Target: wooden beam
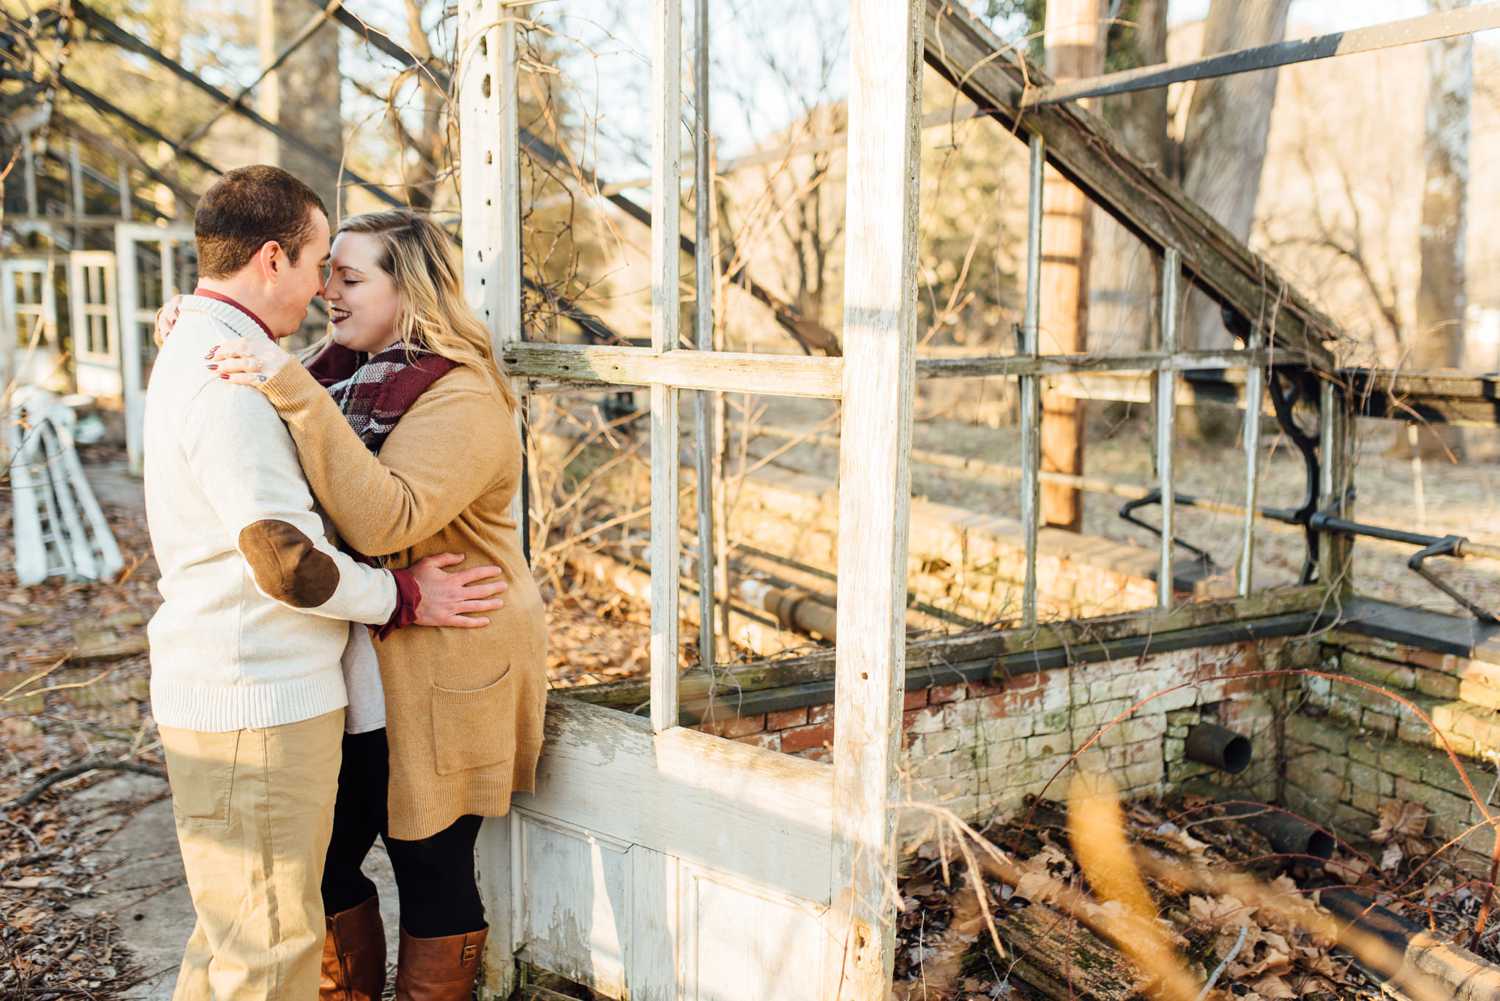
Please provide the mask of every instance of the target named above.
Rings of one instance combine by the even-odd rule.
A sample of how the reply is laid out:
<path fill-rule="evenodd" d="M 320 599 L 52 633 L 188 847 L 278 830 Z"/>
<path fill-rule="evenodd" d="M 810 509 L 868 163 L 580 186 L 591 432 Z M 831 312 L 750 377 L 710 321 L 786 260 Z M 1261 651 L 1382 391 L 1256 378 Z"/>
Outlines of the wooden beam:
<path fill-rule="evenodd" d="M 520 338 L 519 195 L 515 134 L 500 127 L 514 112 L 513 64 L 505 48 L 514 41 L 504 28 L 500 0 L 467 0 L 459 5 L 458 113 L 460 142 L 459 159 L 462 198 L 463 272 L 465 298 L 489 329 L 496 352 Z M 508 998 L 516 986 L 517 976 L 513 902 L 512 821 L 510 816 L 485 820 L 476 848 L 476 862 L 491 932 L 485 952 L 484 996 L 488 999 Z"/>
<path fill-rule="evenodd" d="M 1500 376 L 1471 374 L 1452 370 L 1404 371 L 1369 368 L 1339 369 L 1337 380 L 1359 416 L 1467 426 L 1500 426 Z"/>
<path fill-rule="evenodd" d="M 1046 249 L 1041 259 L 1040 346 L 1042 354 L 1070 354 L 1087 352 L 1089 263 L 1093 212 L 1086 195 L 1052 170 L 1045 177 L 1046 192 L 1042 241 Z M 1048 0 L 1045 10 L 1045 58 L 1048 72 L 1058 79 L 1097 75 L 1104 65 L 1099 0 Z M 1068 394 L 1043 391 L 1041 395 L 1041 469 L 1050 472 L 1081 476 L 1084 470 L 1086 403 Z M 1078 532 L 1082 528 L 1083 496 L 1077 489 L 1049 482 L 1040 488 L 1040 519 L 1043 524 Z"/>
<path fill-rule="evenodd" d="M 679 348 L 680 293 L 681 73 L 681 0 L 653 0 L 651 67 L 652 161 L 651 224 L 651 323 L 652 351 L 660 357 Z M 679 404 L 677 388 L 667 382 L 651 384 L 651 574 L 652 584 L 650 654 L 652 726 L 659 733 L 678 725 L 680 538 L 678 477 L 679 461 Z M 680 352 L 691 357 L 697 352 Z"/>
<path fill-rule="evenodd" d="M 1281 358 L 1289 362 L 1304 360 L 1326 369 L 1332 367 L 1332 354 L 1322 342 L 1337 335 L 1335 324 L 1285 281 L 1267 261 L 1251 251 L 1159 171 L 1141 163 L 1124 149 L 1101 119 L 1073 104 L 1021 109 L 1027 91 L 1050 83 L 1046 74 L 1025 60 L 1015 47 L 1004 43 L 961 5 L 950 0 L 925 0 L 927 15 L 925 49 L 928 64 L 993 117 L 1023 138 L 1035 133 L 1045 137 L 1048 162 L 1145 243 L 1161 252 L 1171 245 L 1180 248 L 1191 281 L 1217 302 L 1230 307 L 1271 332 Z"/>
<path fill-rule="evenodd" d="M 501 356 L 510 374 L 538 379 L 636 386 L 668 386 L 684 389 L 817 398 L 837 398 L 841 391 L 842 360 L 835 358 L 679 350 L 657 353 L 654 349 L 581 345 L 559 345 L 528 342 L 508 345 Z"/>
<path fill-rule="evenodd" d="M 915 383 L 916 277 L 922 19 L 918 0 L 851 0 L 849 24 L 850 75 L 845 244 L 843 415 L 839 494 L 837 632 L 835 699 L 832 901 L 828 914 L 824 996 L 832 1001 L 876 1001 L 890 994 L 896 933 L 894 915 L 896 777 L 905 683 L 905 628 L 910 488 L 909 456 Z"/>
<path fill-rule="evenodd" d="M 1030 375 L 1053 376 L 1105 372 L 1128 372 L 1153 373 L 1163 370 L 1190 371 L 1261 367 L 1271 359 L 1265 351 L 1186 351 L 1172 352 L 1152 351 L 1113 355 L 1102 354 L 1040 355 L 1032 358 L 1026 354 L 964 358 L 930 358 L 917 360 L 918 379 L 1000 377 Z"/>
<path fill-rule="evenodd" d="M 963 681 L 954 664 L 983 664 L 982 679 L 1002 682 L 1009 676 L 1026 673 L 1025 665 L 1062 656 L 1062 664 L 1094 662 L 1132 656 L 1140 641 L 1152 641 L 1154 648 L 1166 648 L 1172 634 L 1217 627 L 1240 621 L 1252 622 L 1316 610 L 1326 601 L 1326 591 L 1319 585 L 1266 589 L 1247 598 L 1224 598 L 1178 605 L 1168 611 L 1152 610 L 999 631 L 985 629 L 962 634 L 909 641 L 906 650 L 908 688 L 922 683 L 943 684 Z M 734 700 L 750 694 L 794 686 L 830 683 L 835 676 L 836 651 L 826 650 L 794 658 L 781 658 L 725 667 L 716 674 L 696 670 L 683 673 L 680 690 L 686 724 L 696 723 L 709 697 L 717 698 L 719 714 L 735 710 Z M 646 703 L 650 688 L 642 678 L 568 689 L 568 697 L 630 711 Z"/>

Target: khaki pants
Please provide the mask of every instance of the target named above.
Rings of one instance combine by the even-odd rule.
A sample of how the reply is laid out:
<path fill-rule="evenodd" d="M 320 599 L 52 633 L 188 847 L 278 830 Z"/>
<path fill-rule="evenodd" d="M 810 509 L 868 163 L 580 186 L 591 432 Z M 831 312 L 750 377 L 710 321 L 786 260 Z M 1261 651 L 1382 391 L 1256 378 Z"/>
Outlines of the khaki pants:
<path fill-rule="evenodd" d="M 313 1001 L 317 997 L 325 924 L 320 891 L 340 764 L 344 709 L 308 720 L 271 728 L 212 733 L 160 727 L 173 799 L 174 818 L 197 920 L 186 949 L 172 1001 Z"/>

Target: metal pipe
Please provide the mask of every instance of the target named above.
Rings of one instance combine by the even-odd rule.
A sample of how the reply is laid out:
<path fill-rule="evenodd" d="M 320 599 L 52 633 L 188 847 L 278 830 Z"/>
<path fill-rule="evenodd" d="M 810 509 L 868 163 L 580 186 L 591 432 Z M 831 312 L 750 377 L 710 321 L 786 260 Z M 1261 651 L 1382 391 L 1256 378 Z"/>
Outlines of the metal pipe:
<path fill-rule="evenodd" d="M 1331 859 L 1337 844 L 1333 836 L 1310 822 L 1280 807 L 1243 801 L 1231 801 L 1219 804 L 1226 815 L 1250 827 L 1267 838 L 1274 850 L 1280 854 L 1309 857 L 1324 860 Z"/>
<path fill-rule="evenodd" d="M 1258 493 L 1261 409 L 1263 391 L 1264 369 L 1258 365 L 1246 371 L 1246 408 L 1243 440 L 1246 465 L 1245 505 L 1242 514 L 1242 526 L 1243 540 L 1237 576 L 1238 594 L 1246 598 L 1253 590 L 1253 567 L 1255 536 L 1255 518 L 1258 508 Z M 1248 347 L 1252 350 L 1262 349 L 1264 334 L 1258 327 L 1252 332 Z"/>
<path fill-rule="evenodd" d="M 1020 502 L 1025 550 L 1025 569 L 1023 593 L 1023 626 L 1034 627 L 1037 621 L 1037 562 L 1040 507 L 1039 479 L 1040 465 L 1040 390 L 1038 376 L 1026 375 L 1020 378 L 1021 399 L 1022 483 Z M 1027 252 L 1026 288 L 1021 353 L 1034 358 L 1039 354 L 1040 277 L 1042 249 L 1044 142 L 1040 134 L 1033 132 L 1029 142 L 1030 159 L 1028 181 Z"/>
<path fill-rule="evenodd" d="M 1185 746 L 1185 756 L 1190 760 L 1208 765 L 1232 775 L 1242 773 L 1252 761 L 1253 746 L 1249 738 L 1216 724 L 1200 723 L 1189 730 Z"/>
<path fill-rule="evenodd" d="M 1161 508 L 1161 532 L 1158 580 L 1158 606 L 1169 610 L 1173 601 L 1173 563 L 1175 496 L 1173 481 L 1173 456 L 1176 373 L 1168 368 L 1157 372 L 1157 395 L 1155 411 L 1155 432 L 1156 456 Z M 1164 254 L 1162 285 L 1161 324 L 1161 352 L 1170 354 L 1176 351 L 1181 265 L 1180 251 L 1169 247 Z"/>
<path fill-rule="evenodd" d="M 1388 948 L 1362 948 L 1355 952 L 1360 964 L 1381 980 L 1390 982 L 1405 994 L 1422 997 L 1447 997 L 1470 1000 L 1500 997 L 1500 969 L 1466 949 L 1443 940 L 1351 888 L 1337 887 L 1322 890 L 1317 901 L 1338 919 L 1361 932 L 1368 942 L 1377 941 Z"/>

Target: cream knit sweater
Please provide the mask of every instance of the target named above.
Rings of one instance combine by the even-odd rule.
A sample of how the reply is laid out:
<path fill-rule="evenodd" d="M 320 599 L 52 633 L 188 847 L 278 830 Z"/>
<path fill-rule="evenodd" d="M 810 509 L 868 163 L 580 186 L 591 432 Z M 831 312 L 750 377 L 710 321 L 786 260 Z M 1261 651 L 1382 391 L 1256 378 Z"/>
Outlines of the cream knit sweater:
<path fill-rule="evenodd" d="M 391 573 L 355 562 L 329 542 L 286 427 L 263 395 L 220 381 L 204 364 L 207 349 L 226 338 L 266 336 L 252 319 L 231 305 L 199 296 L 186 296 L 172 335 L 155 362 L 147 394 L 145 420 L 145 486 L 148 526 L 161 573 L 159 587 L 165 601 L 149 624 L 152 712 L 161 725 L 208 732 L 275 726 L 311 718 L 347 705 L 341 662 L 351 621 L 379 624 L 390 618 L 398 598 Z"/>

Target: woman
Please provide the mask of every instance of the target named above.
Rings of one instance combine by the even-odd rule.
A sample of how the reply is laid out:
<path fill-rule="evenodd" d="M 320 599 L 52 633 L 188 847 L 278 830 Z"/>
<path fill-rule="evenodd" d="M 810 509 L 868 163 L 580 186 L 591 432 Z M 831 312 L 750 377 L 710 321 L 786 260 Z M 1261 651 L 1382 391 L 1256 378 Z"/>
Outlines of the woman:
<path fill-rule="evenodd" d="M 374 642 L 380 668 L 365 680 L 351 667 L 351 711 L 383 685 L 384 726 L 346 735 L 333 830 L 322 887 L 328 924 L 322 998 L 379 999 L 384 982 L 384 941 L 374 886 L 359 869 L 377 834 L 384 839 L 395 871 L 402 914 L 396 997 L 416 1001 L 469 999 L 487 931 L 472 860 L 481 817 L 505 815 L 513 791 L 532 791 L 541 741 L 546 686 L 543 607 L 521 549 L 510 507 L 520 481 L 520 444 L 514 414 L 516 404 L 489 346 L 488 332 L 466 304 L 451 240 L 433 222 L 404 211 L 354 216 L 337 230 L 324 296 L 332 318 L 331 343 L 305 368 L 268 339 L 242 339 L 217 346 L 206 362 L 224 378 L 259 390 L 278 409 L 295 441 L 308 482 L 346 545 L 391 567 L 405 567 L 431 553 L 456 552 L 503 567 L 509 588 L 504 607 L 481 629 L 397 630 Z"/>

